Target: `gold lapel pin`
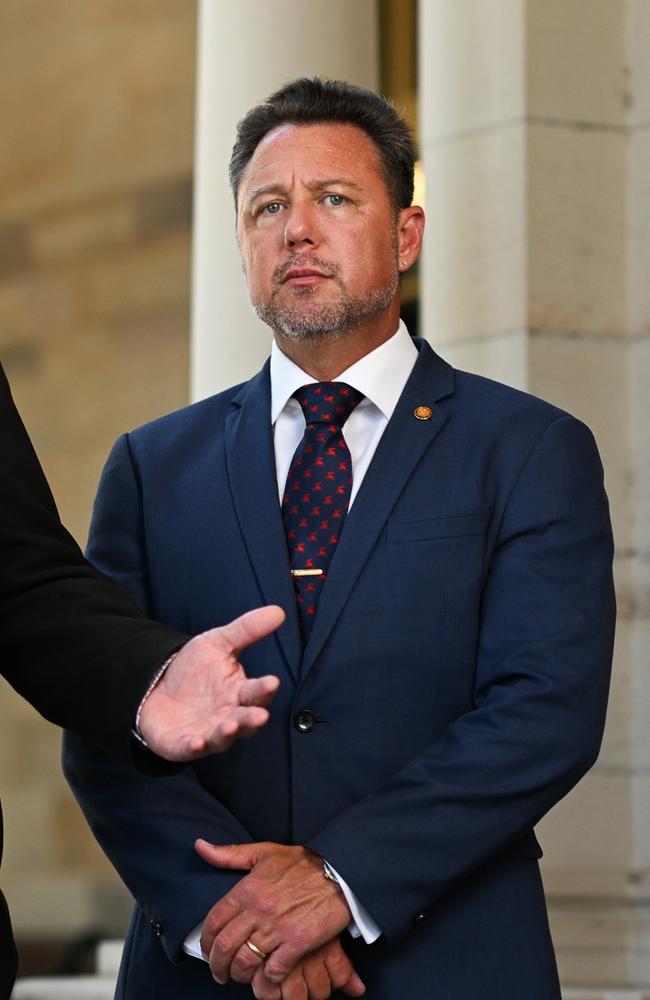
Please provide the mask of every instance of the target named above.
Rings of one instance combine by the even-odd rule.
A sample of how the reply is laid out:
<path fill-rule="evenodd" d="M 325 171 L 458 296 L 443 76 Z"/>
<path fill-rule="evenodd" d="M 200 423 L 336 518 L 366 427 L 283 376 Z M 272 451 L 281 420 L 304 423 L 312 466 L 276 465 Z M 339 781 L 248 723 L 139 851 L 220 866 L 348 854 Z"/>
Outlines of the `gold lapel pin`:
<path fill-rule="evenodd" d="M 421 420 L 428 420 L 432 419 L 433 413 L 432 409 L 427 406 L 422 405 L 416 407 L 413 412 L 416 419 Z"/>

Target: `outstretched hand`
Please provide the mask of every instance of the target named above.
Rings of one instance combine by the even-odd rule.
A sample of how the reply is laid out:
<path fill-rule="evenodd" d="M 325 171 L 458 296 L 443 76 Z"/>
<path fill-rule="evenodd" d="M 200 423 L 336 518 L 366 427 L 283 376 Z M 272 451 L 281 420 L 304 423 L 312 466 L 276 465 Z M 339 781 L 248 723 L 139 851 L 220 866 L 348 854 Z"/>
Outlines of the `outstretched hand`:
<path fill-rule="evenodd" d="M 270 605 L 250 611 L 225 626 L 208 631 L 190 640 L 178 653 L 142 706 L 139 723 L 140 732 L 152 751 L 170 761 L 188 761 L 228 749 L 235 739 L 251 736 L 268 721 L 269 714 L 266 708 L 279 687 L 279 679 L 271 675 L 248 680 L 238 658 L 241 650 L 270 634 L 283 623 L 285 615 L 279 606 Z"/>
<path fill-rule="evenodd" d="M 336 938 L 348 925 L 352 916 L 340 888 L 323 875 L 323 860 L 308 848 L 270 843 L 218 846 L 199 839 L 194 846 L 202 858 L 215 867 L 250 871 L 209 912 L 203 924 L 201 948 L 217 981 L 224 984 L 230 977 L 239 982 L 252 982 L 262 968 L 267 981 L 281 984 L 306 956 Z M 355 979 L 350 988 L 359 988 Z M 254 945 L 253 949 L 245 943 L 249 940 Z"/>

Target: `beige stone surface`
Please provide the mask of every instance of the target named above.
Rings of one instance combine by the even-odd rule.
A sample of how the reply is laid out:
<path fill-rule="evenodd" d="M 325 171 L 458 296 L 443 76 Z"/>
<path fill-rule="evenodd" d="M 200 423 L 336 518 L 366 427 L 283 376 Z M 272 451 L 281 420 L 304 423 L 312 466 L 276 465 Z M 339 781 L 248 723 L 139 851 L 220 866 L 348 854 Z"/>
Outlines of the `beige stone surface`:
<path fill-rule="evenodd" d="M 627 123 L 633 127 L 647 127 L 650 123 L 650 63 L 648 59 L 650 48 L 650 6 L 646 0 L 626 0 L 627 54 L 628 77 L 626 90 L 628 94 Z"/>
<path fill-rule="evenodd" d="M 630 333 L 639 336 L 650 336 L 650 211 L 648 207 L 650 203 L 650 113 L 649 126 L 639 131 L 632 131 L 628 140 L 628 147 L 627 256 L 629 272 L 629 300 L 628 304 Z"/>
<path fill-rule="evenodd" d="M 92 928 L 100 933 L 113 936 L 124 936 L 133 902 L 127 891 L 115 876 L 100 878 L 90 877 L 85 873 L 59 873 L 51 871 L 45 875 L 28 870 L 16 877 L 11 871 L 5 873 L 3 861 L 3 889 L 10 906 L 14 930 L 19 938 L 35 937 L 56 940 L 79 937 Z"/>
<path fill-rule="evenodd" d="M 542 865 L 545 886 L 551 898 L 564 897 L 610 898 L 627 892 L 628 882 L 627 868 L 634 836 L 632 817 L 632 792 L 629 769 L 610 767 L 600 764 L 580 782 L 539 824 L 538 832 L 545 854 Z M 611 822 L 612 816 L 616 817 L 616 823 Z"/>
<path fill-rule="evenodd" d="M 424 146 L 438 138 L 477 129 L 488 130 L 521 120 L 526 115 L 526 76 L 524 54 L 526 6 L 524 0 L 427 0 L 419 5 L 420 83 L 420 99 L 427 112 L 421 115 L 421 141 Z"/>
<path fill-rule="evenodd" d="M 627 330 L 627 216 L 627 143 L 622 134 L 532 124 L 528 131 L 527 156 L 528 167 L 527 194 L 528 254 L 528 325 L 534 328 L 558 331 L 626 334 Z"/>
<path fill-rule="evenodd" d="M 619 126 L 624 125 L 630 99 L 628 76 L 626 70 L 626 0 L 539 0 L 526 0 L 526 63 L 527 113 L 532 116 L 556 119 L 584 124 L 603 124 Z"/>
<path fill-rule="evenodd" d="M 598 904 L 593 901 L 569 900 L 561 904 L 551 899 L 549 903 L 549 916 L 561 980 L 565 986 L 582 986 L 593 984 L 595 995 L 600 995 L 595 988 L 621 987 L 630 982 L 629 947 L 630 934 L 634 925 L 635 912 L 629 908 L 621 905 L 604 903 Z"/>
<path fill-rule="evenodd" d="M 99 0 L 91 5 L 79 0 L 52 5 L 41 0 L 9 0 L 0 7 L 0 114 L 3 124 L 0 171 L 0 354 L 65 520 L 79 540 L 84 542 L 97 477 L 117 434 L 187 401 L 194 95 L 195 4 L 163 0 Z M 78 933 L 98 923 L 118 934 L 124 932 L 128 896 L 92 838 L 59 770 L 59 734 L 0 681 L 0 768 L 6 833 L 2 875 L 18 935 Z"/>
<path fill-rule="evenodd" d="M 630 473 L 634 504 L 631 514 L 632 533 L 635 549 L 644 559 L 638 565 L 643 568 L 643 575 L 638 578 L 643 590 L 643 604 L 646 609 L 650 609 L 650 569 L 647 564 L 650 550 L 650 463 L 648 459 L 650 452 L 650 422 L 648 418 L 648 387 L 650 383 L 650 334 L 632 340 L 629 350 L 629 411 L 631 468 Z"/>
<path fill-rule="evenodd" d="M 0 183 L 5 211 L 17 215 L 71 202 L 103 192 L 118 190 L 188 170 L 192 161 L 195 24 L 194 3 L 171 0 L 100 0 L 94 3 L 73 0 L 52 4 L 39 0 L 7 0 L 2 6 L 0 116 L 4 125 L 0 159 Z"/>
<path fill-rule="evenodd" d="M 436 332 L 432 325 L 428 331 L 436 351 L 457 369 L 468 371 L 493 379 L 527 392 L 529 377 L 528 353 L 529 339 L 527 332 L 519 330 L 492 335 L 486 334 L 449 340 L 436 340 Z"/>
<path fill-rule="evenodd" d="M 427 174 L 427 234 L 421 272 L 422 324 L 424 335 L 434 343 L 487 335 L 501 335 L 526 328 L 527 247 L 526 242 L 526 141 L 523 129 L 516 128 L 473 136 L 449 143 L 425 146 L 423 152 Z"/>
<path fill-rule="evenodd" d="M 197 90 L 196 184 L 193 237 L 192 348 L 191 378 L 193 398 L 199 398 L 242 381 L 257 370 L 270 352 L 269 331 L 255 315 L 249 303 L 235 239 L 233 201 L 225 179 L 237 122 L 249 109 L 288 80 L 299 76 L 317 74 L 374 88 L 378 83 L 378 26 L 375 0 L 330 0 L 325 4 L 301 4 L 291 0 L 275 0 L 271 3 L 243 0 L 233 4 L 201 0 Z M 225 89 L 229 100 L 222 100 Z"/>
<path fill-rule="evenodd" d="M 562 1000 L 650 1000 L 650 994 L 644 990 L 626 989 L 619 989 L 575 988 L 567 987 L 562 990 Z"/>

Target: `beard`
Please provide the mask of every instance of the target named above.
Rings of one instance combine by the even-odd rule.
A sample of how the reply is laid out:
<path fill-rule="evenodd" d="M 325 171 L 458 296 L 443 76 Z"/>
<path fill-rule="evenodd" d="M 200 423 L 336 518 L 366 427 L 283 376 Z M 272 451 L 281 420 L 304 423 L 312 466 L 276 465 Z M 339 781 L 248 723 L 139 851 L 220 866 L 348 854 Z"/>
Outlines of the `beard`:
<path fill-rule="evenodd" d="M 340 275 L 340 269 L 335 263 L 312 255 L 291 255 L 273 274 L 274 290 L 268 300 L 253 302 L 257 316 L 274 331 L 294 341 L 303 341 L 313 339 L 329 340 L 335 339 L 373 319 L 385 311 L 393 300 L 399 286 L 399 272 L 397 264 L 397 249 L 395 244 L 393 256 L 393 268 L 389 284 L 383 288 L 373 289 L 361 295 L 351 295 Z M 314 289 L 310 287 L 295 288 L 290 290 L 291 301 L 279 302 L 277 296 L 287 271 L 297 267 L 313 267 L 337 284 L 340 292 L 338 299 L 322 302 L 315 300 Z"/>

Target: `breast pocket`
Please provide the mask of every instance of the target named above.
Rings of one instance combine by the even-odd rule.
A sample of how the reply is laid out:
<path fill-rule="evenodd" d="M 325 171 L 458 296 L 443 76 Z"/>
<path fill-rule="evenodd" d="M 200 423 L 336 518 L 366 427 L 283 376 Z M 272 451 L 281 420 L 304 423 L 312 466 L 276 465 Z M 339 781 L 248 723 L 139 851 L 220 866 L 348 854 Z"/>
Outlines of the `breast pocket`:
<path fill-rule="evenodd" d="M 386 527 L 386 536 L 388 544 L 415 543 L 438 539 L 450 539 L 484 535 L 487 530 L 490 513 L 490 509 L 485 508 L 470 512 L 445 515 L 433 518 L 403 521 L 397 520 L 389 521 Z"/>

